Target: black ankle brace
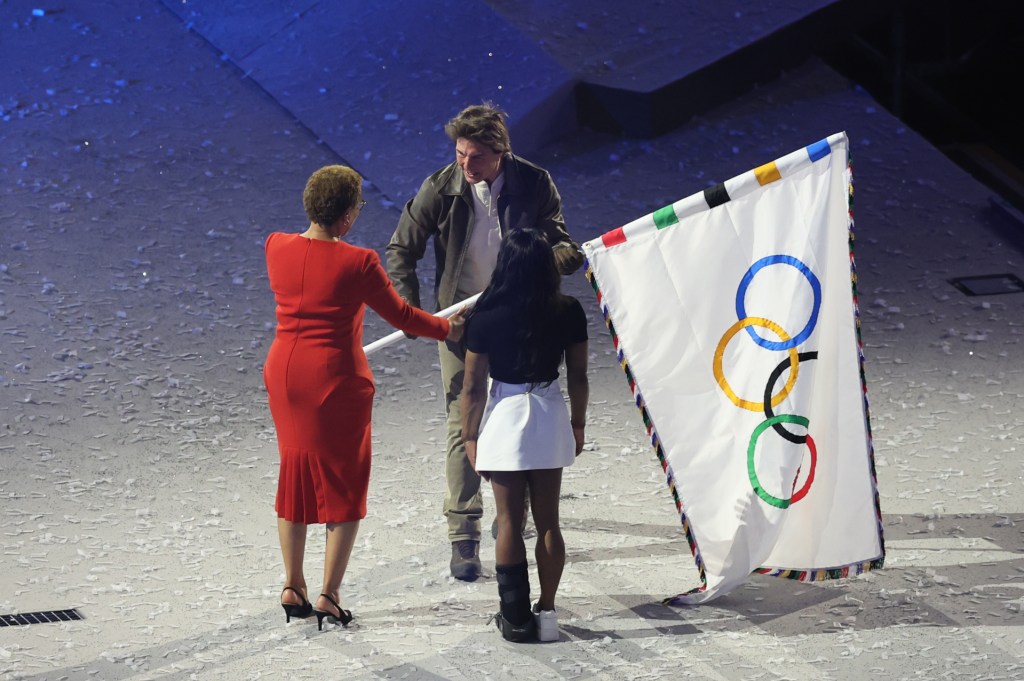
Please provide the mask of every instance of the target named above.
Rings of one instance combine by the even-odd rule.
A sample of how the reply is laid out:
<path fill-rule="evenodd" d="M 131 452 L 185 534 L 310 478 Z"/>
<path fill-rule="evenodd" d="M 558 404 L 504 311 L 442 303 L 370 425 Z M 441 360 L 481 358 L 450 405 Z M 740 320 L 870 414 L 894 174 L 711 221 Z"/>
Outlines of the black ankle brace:
<path fill-rule="evenodd" d="M 532 613 L 530 603 L 530 588 L 528 568 L 528 563 L 524 562 L 516 565 L 496 565 L 495 568 L 498 585 L 501 614 L 507 623 L 518 626 L 532 622 Z"/>

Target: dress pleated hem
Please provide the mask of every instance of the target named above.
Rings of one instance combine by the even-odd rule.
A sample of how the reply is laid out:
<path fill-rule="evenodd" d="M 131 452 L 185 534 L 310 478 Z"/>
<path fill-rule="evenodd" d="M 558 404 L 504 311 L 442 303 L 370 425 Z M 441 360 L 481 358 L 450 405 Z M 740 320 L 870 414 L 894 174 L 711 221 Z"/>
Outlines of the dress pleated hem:
<path fill-rule="evenodd" d="M 281 459 L 275 509 L 278 517 L 292 523 L 307 524 L 339 523 L 360 520 L 367 515 L 366 492 L 368 488 L 369 465 L 359 465 L 358 461 L 348 467 L 342 477 L 319 465 L 320 456 L 313 452 L 286 447 L 281 449 Z"/>

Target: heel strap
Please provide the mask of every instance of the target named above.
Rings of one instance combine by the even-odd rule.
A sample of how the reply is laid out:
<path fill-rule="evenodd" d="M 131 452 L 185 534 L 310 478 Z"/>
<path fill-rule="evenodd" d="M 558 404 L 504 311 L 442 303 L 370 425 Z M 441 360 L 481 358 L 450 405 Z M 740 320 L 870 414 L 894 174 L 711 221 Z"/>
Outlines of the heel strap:
<path fill-rule="evenodd" d="M 323 592 L 321 596 L 327 599 L 334 607 L 338 609 L 338 615 L 324 611 L 313 609 L 317 613 L 318 623 L 322 616 L 327 616 L 334 619 L 344 626 L 346 626 L 354 619 L 350 611 L 344 609 L 329 595 Z"/>
<path fill-rule="evenodd" d="M 338 603 L 329 595 L 325 593 L 321 593 L 320 596 L 327 599 L 332 605 L 338 609 L 340 615 L 344 617 L 344 611 Z"/>
<path fill-rule="evenodd" d="M 285 586 L 282 591 L 282 595 L 287 591 L 291 591 L 296 594 L 300 598 L 302 602 L 300 605 L 304 606 L 308 604 L 307 598 L 300 592 L 294 588 L 289 586 Z"/>

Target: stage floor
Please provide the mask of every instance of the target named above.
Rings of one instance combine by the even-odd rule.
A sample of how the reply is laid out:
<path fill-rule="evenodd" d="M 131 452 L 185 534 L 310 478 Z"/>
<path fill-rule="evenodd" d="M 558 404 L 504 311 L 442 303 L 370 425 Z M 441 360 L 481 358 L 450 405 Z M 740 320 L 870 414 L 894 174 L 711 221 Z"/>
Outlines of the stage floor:
<path fill-rule="evenodd" d="M 967 296 L 950 279 L 1024 273 L 1024 256 L 1008 235 L 1021 228 L 999 199 L 845 79 L 815 60 L 661 137 L 642 141 L 583 131 L 530 155 L 551 172 L 563 196 L 568 227 L 581 242 L 838 131 L 849 134 L 854 165 L 856 244 L 865 367 L 887 553 L 885 568 L 854 579 L 810 584 L 760 577 L 708 606 L 664 607 L 660 601 L 699 584 L 672 499 L 589 286 L 581 273 L 566 280 L 566 290 L 584 301 L 591 325 L 591 398 L 587 449 L 564 475 L 562 510 L 568 560 L 558 600 L 562 639 L 549 645 L 508 645 L 489 621 L 498 604 L 489 534 L 480 548 L 488 576 L 472 584 L 452 580 L 442 503 L 444 425 L 435 347 L 425 340 L 403 342 L 372 356 L 378 395 L 374 413 L 375 460 L 368 507 L 342 592 L 359 625 L 318 633 L 314 619 L 285 625 L 278 599 L 283 578 L 273 506 L 278 456 L 260 372 L 274 329 L 274 305 L 265 278 L 262 243 L 269 231 L 303 231 L 302 188 L 312 169 L 331 163 L 359 164 L 373 148 L 331 146 L 157 2 L 110 0 L 33 16 L 25 3 L 1 4 L 5 70 L 0 100 L 0 490 L 0 616 L 75 608 L 83 620 L 0 627 L 0 676 L 6 679 L 392 679 L 675 679 L 1022 678 L 1024 477 L 1024 292 Z M 399 216 L 400 200 L 379 188 L 399 181 L 367 174 L 366 205 L 351 240 L 382 251 Z M 312 590 L 320 575 L 321 532 L 312 531 L 307 568 Z M 367 342 L 391 331 L 371 314 Z M 484 523 L 494 517 L 488 495 Z"/>

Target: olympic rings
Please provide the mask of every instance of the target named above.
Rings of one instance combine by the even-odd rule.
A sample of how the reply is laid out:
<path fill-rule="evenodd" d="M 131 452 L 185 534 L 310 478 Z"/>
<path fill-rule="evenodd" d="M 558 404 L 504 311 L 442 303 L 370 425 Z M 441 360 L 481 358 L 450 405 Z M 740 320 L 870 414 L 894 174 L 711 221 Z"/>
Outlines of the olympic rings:
<path fill-rule="evenodd" d="M 723 335 L 716 348 L 713 360 L 713 373 L 721 389 L 733 404 L 747 410 L 763 412 L 766 417 L 753 431 L 747 448 L 747 467 L 750 484 L 760 499 L 773 506 L 784 509 L 804 498 L 809 492 L 815 476 L 817 461 L 816 445 L 810 434 L 798 435 L 788 430 L 781 424 L 788 423 L 797 424 L 809 430 L 809 418 L 793 414 L 775 415 L 773 411 L 790 393 L 797 380 L 800 362 L 818 359 L 817 351 L 798 352 L 796 348 L 809 338 L 816 326 L 822 299 L 820 281 L 808 266 L 793 256 L 777 254 L 758 259 L 744 274 L 736 291 L 736 311 L 738 319 Z M 790 265 L 802 273 L 811 287 L 813 295 L 812 308 L 806 326 L 793 338 L 777 323 L 762 317 L 748 317 L 745 308 L 745 294 L 755 275 L 763 268 L 776 264 Z M 771 373 L 765 386 L 762 403 L 750 401 L 738 397 L 724 376 L 723 360 L 728 344 L 740 329 L 745 329 L 750 338 L 761 347 L 773 351 L 786 350 L 788 358 L 780 362 Z M 796 490 L 800 470 L 798 466 L 792 485 L 791 495 L 788 499 L 776 496 L 764 489 L 757 474 L 755 462 L 756 446 L 761 434 L 770 427 L 788 442 L 806 445 L 811 455 L 810 469 L 804 484 Z M 754 326 L 764 327 L 779 337 L 780 341 L 768 341 L 755 332 Z M 772 394 L 777 382 L 787 367 L 791 370 L 785 383 L 778 393 Z"/>
<path fill-rule="evenodd" d="M 810 335 L 815 327 L 821 304 L 821 288 L 819 280 L 809 267 L 798 259 L 787 255 L 778 254 L 764 257 L 757 261 L 747 270 L 738 287 L 736 297 L 736 311 L 738 319 L 743 319 L 747 317 L 745 306 L 745 293 L 756 273 L 767 266 L 777 264 L 787 264 L 795 268 L 803 274 L 812 288 L 813 296 L 813 304 L 811 314 L 803 330 L 794 337 L 785 339 L 781 342 L 774 342 L 763 339 L 752 329 L 748 327 L 747 332 L 758 345 L 770 350 L 781 350 L 790 349 L 804 342 Z"/>
<path fill-rule="evenodd" d="M 716 349 L 713 362 L 713 369 L 714 375 L 719 385 L 728 398 L 738 407 L 753 411 L 764 411 L 766 402 L 754 402 L 742 399 L 735 394 L 725 377 L 722 366 L 725 349 L 732 337 L 741 329 L 756 325 L 765 327 L 777 334 L 784 342 L 790 340 L 790 336 L 776 323 L 766 319 L 749 317 L 740 320 L 731 326 L 723 336 Z M 770 402 L 772 407 L 777 406 L 786 398 L 796 381 L 798 373 L 799 355 L 795 347 L 790 346 L 788 350 L 791 371 L 786 383 L 781 391 L 773 397 L 766 395 L 765 400 Z"/>

